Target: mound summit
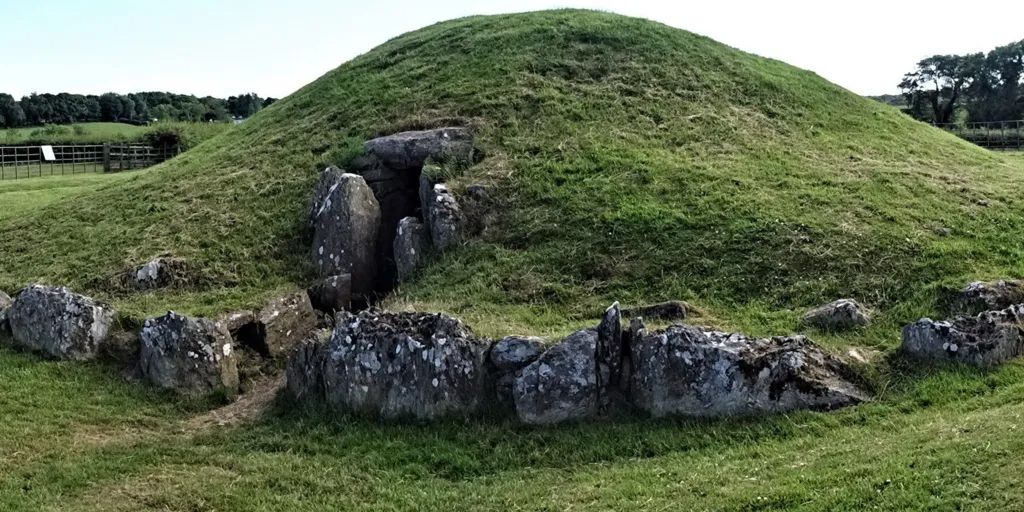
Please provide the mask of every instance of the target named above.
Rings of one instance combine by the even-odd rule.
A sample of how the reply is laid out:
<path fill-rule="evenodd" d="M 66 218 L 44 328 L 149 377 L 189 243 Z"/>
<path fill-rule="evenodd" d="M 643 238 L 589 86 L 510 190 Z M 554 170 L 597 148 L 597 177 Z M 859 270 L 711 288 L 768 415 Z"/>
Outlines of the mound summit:
<path fill-rule="evenodd" d="M 849 295 L 902 319 L 932 308 L 939 288 L 980 278 L 1024 275 L 1020 164 L 982 150 L 787 64 L 751 55 L 688 32 L 649 21 L 600 12 L 561 10 L 457 19 L 402 35 L 335 69 L 236 128 L 155 169 L 0 224 L 0 288 L 12 291 L 34 281 L 59 283 L 113 302 L 120 310 L 140 318 L 170 310 L 202 315 L 257 304 L 281 290 L 308 285 L 314 274 L 303 229 L 310 193 L 322 168 L 350 160 L 367 139 L 406 130 L 448 126 L 470 126 L 487 158 L 447 180 L 457 195 L 473 184 L 486 188 L 488 200 L 477 212 L 483 232 L 432 262 L 389 299 L 391 306 L 455 313 L 486 333 L 516 329 L 526 332 L 565 331 L 611 300 L 636 303 L 682 298 L 705 309 L 719 322 L 760 333 L 795 323 L 795 310 Z M 187 287 L 142 292 L 121 287 L 117 277 L 163 253 L 183 259 L 194 274 Z"/>

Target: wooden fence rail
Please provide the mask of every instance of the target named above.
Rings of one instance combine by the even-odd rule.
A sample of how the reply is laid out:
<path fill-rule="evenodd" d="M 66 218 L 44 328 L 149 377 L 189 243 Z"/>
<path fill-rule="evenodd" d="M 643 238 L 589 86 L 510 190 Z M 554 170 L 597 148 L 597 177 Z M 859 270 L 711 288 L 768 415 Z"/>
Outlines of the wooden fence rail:
<path fill-rule="evenodd" d="M 963 123 L 939 124 L 937 126 L 979 146 L 994 150 L 1024 150 L 1024 121 L 999 121 L 995 122 Z"/>
<path fill-rule="evenodd" d="M 90 145 L 16 146 L 0 146 L 0 180 L 56 175 L 103 172 L 112 172 L 144 168 L 164 161 L 178 154 L 178 147 L 156 147 L 139 144 L 95 144 Z"/>

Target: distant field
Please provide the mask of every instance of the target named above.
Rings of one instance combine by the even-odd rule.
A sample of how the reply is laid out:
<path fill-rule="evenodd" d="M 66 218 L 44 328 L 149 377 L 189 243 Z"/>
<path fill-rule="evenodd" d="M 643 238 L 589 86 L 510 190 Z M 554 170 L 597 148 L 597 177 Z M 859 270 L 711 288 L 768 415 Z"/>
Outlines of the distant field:
<path fill-rule="evenodd" d="M 111 183 L 132 179 L 144 171 L 113 173 L 108 174 L 98 173 L 81 174 L 70 176 L 57 176 L 0 181 L 0 221 L 11 219 L 31 210 L 35 210 L 79 194 L 96 190 Z"/>
<path fill-rule="evenodd" d="M 0 144 L 16 144 L 28 141 L 51 140 L 55 141 L 87 143 L 92 142 L 108 142 L 133 139 L 142 135 L 149 127 L 132 125 L 123 123 L 97 122 L 93 123 L 81 123 L 70 125 L 52 125 L 45 127 L 37 127 L 15 128 L 0 130 Z"/>
<path fill-rule="evenodd" d="M 129 141 L 140 139 L 147 133 L 154 130 L 168 129 L 180 131 L 190 147 L 231 128 L 231 123 L 201 123 L 179 122 L 162 123 L 146 126 L 139 126 L 122 123 L 96 122 L 67 125 L 51 125 L 44 127 L 13 128 L 0 130 L 0 145 L 33 144 L 41 143 L 60 144 L 86 144 Z"/>

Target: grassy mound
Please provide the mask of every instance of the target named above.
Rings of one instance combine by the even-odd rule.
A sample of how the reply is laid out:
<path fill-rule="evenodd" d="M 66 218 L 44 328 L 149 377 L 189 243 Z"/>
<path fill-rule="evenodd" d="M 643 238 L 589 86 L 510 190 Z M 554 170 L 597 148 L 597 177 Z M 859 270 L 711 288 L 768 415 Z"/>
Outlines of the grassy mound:
<path fill-rule="evenodd" d="M 460 123 L 473 127 L 488 157 L 455 179 L 455 188 L 477 182 L 490 186 L 497 220 L 480 237 L 437 260 L 390 299 L 390 306 L 448 310 L 490 335 L 512 330 L 552 334 L 589 321 L 612 299 L 630 303 L 680 298 L 692 301 L 706 312 L 706 321 L 759 334 L 794 330 L 801 309 L 842 296 L 853 296 L 880 311 L 883 319 L 867 334 L 871 343 L 891 344 L 896 325 L 933 309 L 940 288 L 970 279 L 1024 275 L 1021 163 L 977 148 L 792 66 L 739 51 L 693 34 L 648 21 L 588 11 L 553 11 L 454 20 L 405 34 L 337 68 L 239 126 L 162 165 L 16 217 L 0 218 L 0 288 L 13 290 L 34 279 L 59 283 L 111 300 L 130 315 L 152 315 L 169 308 L 201 314 L 254 303 L 285 288 L 304 284 L 312 276 L 301 225 L 317 170 L 368 137 L 408 129 Z M 208 277 L 203 288 L 137 294 L 113 287 L 111 277 L 166 252 L 188 259 Z"/>

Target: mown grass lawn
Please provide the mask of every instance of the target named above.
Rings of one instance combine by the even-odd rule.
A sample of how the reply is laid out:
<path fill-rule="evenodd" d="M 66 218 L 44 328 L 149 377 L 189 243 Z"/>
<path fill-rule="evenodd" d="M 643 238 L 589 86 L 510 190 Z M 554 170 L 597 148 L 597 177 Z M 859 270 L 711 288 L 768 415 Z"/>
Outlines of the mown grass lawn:
<path fill-rule="evenodd" d="M 54 203 L 67 200 L 78 194 L 99 190 L 108 185 L 136 178 L 142 171 L 117 173 L 85 173 L 70 175 L 5 180 L 0 182 L 0 221 L 17 217 Z"/>

